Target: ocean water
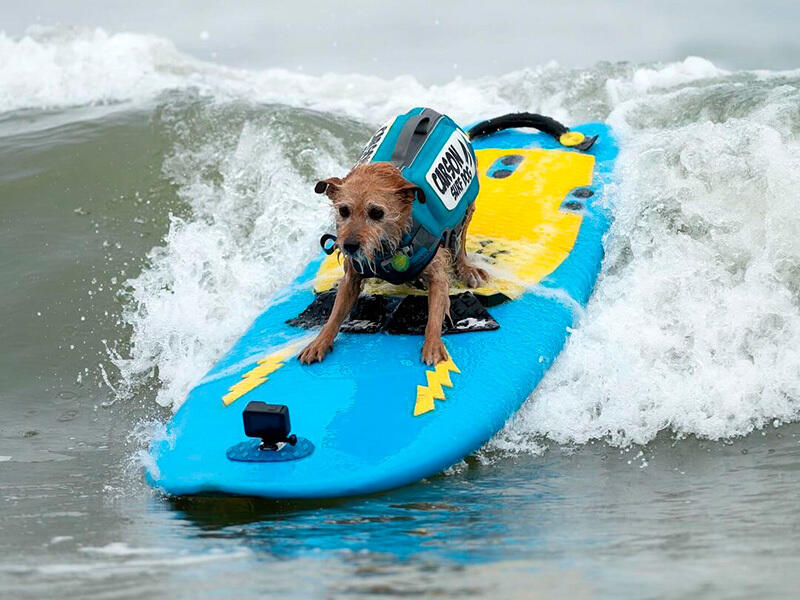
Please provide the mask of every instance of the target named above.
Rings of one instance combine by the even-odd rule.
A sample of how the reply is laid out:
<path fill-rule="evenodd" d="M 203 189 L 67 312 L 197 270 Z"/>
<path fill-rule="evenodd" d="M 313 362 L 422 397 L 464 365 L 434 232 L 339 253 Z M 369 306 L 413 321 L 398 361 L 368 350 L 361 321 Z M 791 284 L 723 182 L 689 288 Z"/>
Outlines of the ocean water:
<path fill-rule="evenodd" d="M 256 56 L 228 44 L 229 59 L 174 43 L 168 35 L 42 24 L 17 32 L 13 23 L 0 37 L 0 275 L 0 341 L 0 596 L 12 598 L 227 597 L 276 597 L 707 598 L 796 597 L 800 578 L 800 259 L 800 71 L 786 70 L 800 53 L 788 48 L 745 56 L 732 50 L 716 61 L 694 56 L 650 61 L 657 48 L 642 42 L 628 60 L 591 61 L 570 53 L 523 60 L 517 37 L 513 61 L 470 61 L 470 67 L 428 66 L 416 77 L 378 51 L 378 66 L 324 73 L 330 57 L 300 69 L 278 56 L 270 69 Z M 196 382 L 313 255 L 331 216 L 312 188 L 319 176 L 343 173 L 375 126 L 413 105 L 432 105 L 462 123 L 519 109 L 545 113 L 568 123 L 607 120 L 621 136 L 620 183 L 614 191 L 616 217 L 597 289 L 565 351 L 521 410 L 487 446 L 440 476 L 386 494 L 317 503 L 224 499 L 169 500 L 150 491 L 141 479 L 145 449 Z M 198 33 L 198 47 L 216 35 L 210 25 Z M 296 17 L 279 11 L 273 22 L 291 24 Z M 31 25 L 36 20 L 12 11 L 10 17 Z"/>

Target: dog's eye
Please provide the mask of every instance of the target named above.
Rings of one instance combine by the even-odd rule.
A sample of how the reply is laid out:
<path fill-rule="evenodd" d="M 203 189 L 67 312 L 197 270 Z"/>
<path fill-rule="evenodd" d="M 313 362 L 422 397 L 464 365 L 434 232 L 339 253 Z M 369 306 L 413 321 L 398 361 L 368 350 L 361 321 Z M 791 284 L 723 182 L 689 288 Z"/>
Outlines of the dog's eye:
<path fill-rule="evenodd" d="M 369 218 L 377 221 L 383 218 L 384 214 L 384 209 L 377 207 L 371 207 L 368 212 Z"/>
<path fill-rule="evenodd" d="M 345 206 L 340 206 L 338 210 L 341 217 L 345 218 L 349 217 L 350 213 L 349 207 Z"/>

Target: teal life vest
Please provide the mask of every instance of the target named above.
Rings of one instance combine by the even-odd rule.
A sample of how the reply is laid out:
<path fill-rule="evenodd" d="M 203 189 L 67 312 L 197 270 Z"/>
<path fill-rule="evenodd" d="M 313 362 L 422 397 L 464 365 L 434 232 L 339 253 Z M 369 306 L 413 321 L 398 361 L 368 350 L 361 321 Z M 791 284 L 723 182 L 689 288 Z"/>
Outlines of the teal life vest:
<path fill-rule="evenodd" d="M 404 179 L 417 186 L 411 212 L 412 224 L 395 251 L 386 250 L 375 257 L 371 265 L 359 263 L 353 266 L 364 277 L 378 277 L 395 284 L 414 281 L 432 260 L 440 246 L 448 246 L 454 249 L 464 221 L 467 208 L 475 201 L 479 190 L 476 157 L 468 136 L 452 119 L 429 108 L 419 107 L 397 117 L 377 130 L 364 148 L 356 165 L 371 162 L 390 162 L 398 168 Z M 333 236 L 323 236 L 323 248 L 328 252 L 334 251 L 332 246 L 326 246 L 324 240 Z"/>

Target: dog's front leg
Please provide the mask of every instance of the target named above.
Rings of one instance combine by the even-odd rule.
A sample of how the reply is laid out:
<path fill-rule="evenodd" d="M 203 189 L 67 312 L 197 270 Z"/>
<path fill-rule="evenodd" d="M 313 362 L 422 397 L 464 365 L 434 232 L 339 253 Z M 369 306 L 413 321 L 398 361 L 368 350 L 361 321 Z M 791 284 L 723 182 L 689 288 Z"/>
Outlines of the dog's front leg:
<path fill-rule="evenodd" d="M 449 281 L 447 273 L 447 266 L 450 260 L 450 254 L 445 248 L 440 248 L 435 257 L 422 273 L 422 277 L 427 281 L 429 295 L 428 302 L 428 318 L 425 331 L 425 341 L 422 348 L 422 361 L 429 365 L 435 365 L 448 358 L 447 352 L 441 338 L 442 326 L 445 317 L 449 312 L 450 307 L 449 290 Z"/>
<path fill-rule="evenodd" d="M 343 322 L 352 309 L 359 295 L 363 278 L 350 267 L 349 262 L 345 262 L 345 273 L 339 284 L 331 313 L 326 323 L 317 336 L 299 355 L 300 363 L 309 364 L 321 361 L 332 348 L 333 342 Z"/>

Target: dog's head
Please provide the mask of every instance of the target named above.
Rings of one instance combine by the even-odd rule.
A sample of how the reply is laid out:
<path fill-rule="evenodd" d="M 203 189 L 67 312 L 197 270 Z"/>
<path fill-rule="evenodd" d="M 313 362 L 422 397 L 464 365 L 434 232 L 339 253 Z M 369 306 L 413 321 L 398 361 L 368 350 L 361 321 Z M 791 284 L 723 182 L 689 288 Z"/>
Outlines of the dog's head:
<path fill-rule="evenodd" d="M 404 234 L 411 227 L 411 212 L 416 186 L 404 179 L 397 168 L 389 162 L 376 162 L 357 165 L 344 179 L 333 177 L 318 182 L 315 190 L 319 193 L 325 193 L 332 201 L 337 226 L 337 245 L 347 257 L 358 262 L 363 261 L 372 262 L 381 251 L 392 251 L 398 247 Z"/>

